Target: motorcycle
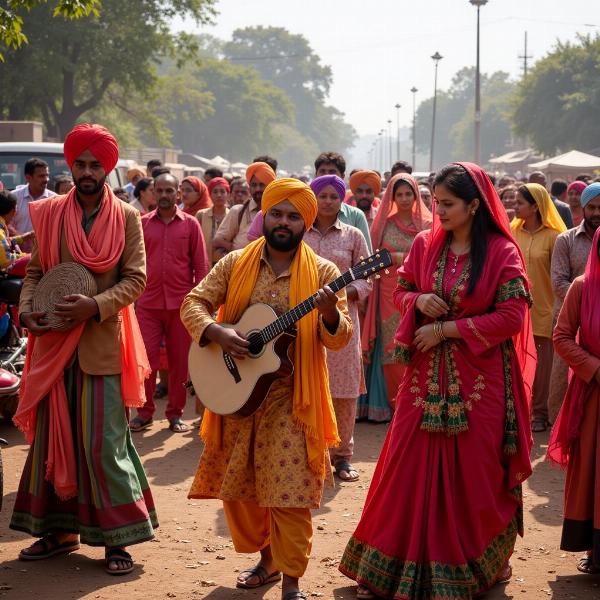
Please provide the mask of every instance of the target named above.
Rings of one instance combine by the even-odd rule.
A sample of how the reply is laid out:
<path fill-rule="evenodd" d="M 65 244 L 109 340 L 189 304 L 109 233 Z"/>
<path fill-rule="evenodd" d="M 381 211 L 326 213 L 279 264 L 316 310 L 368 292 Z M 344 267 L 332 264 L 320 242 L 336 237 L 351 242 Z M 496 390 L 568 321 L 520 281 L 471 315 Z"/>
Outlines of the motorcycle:
<path fill-rule="evenodd" d="M 27 338 L 19 324 L 18 315 L 18 305 L 23 282 L 22 278 L 3 275 L 0 279 L 0 416 L 8 420 L 12 419 L 17 407 L 21 377 L 24 366 L 27 347 Z"/>

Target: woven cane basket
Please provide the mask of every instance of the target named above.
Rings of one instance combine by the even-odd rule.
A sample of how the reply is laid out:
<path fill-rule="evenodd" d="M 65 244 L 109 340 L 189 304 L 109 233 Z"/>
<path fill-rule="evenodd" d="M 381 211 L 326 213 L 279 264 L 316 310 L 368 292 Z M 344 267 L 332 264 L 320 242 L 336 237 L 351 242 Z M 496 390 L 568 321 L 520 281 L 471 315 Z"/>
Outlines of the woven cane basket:
<path fill-rule="evenodd" d="M 36 287 L 33 302 L 33 311 L 46 313 L 47 321 L 52 330 L 63 331 L 68 329 L 72 326 L 66 322 L 54 313 L 54 308 L 57 303 L 64 303 L 64 297 L 73 294 L 81 294 L 90 298 L 97 294 L 97 285 L 91 272 L 79 263 L 71 262 L 66 262 L 58 265 L 46 272 Z"/>

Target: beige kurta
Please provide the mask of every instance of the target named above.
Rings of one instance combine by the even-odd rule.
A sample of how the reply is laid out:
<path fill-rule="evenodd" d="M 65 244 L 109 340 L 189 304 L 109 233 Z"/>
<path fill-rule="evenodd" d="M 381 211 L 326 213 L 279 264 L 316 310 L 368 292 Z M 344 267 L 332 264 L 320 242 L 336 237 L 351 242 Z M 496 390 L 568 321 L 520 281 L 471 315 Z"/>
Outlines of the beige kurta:
<path fill-rule="evenodd" d="M 195 498 L 213 498 L 254 502 L 263 507 L 314 508 L 319 507 L 324 481 L 309 468 L 304 434 L 294 424 L 292 414 L 292 376 L 276 381 L 261 407 L 255 414 L 245 418 L 223 417 L 223 447 L 205 447 L 189 496 Z M 234 265 L 243 251 L 233 251 L 220 261 L 203 281 L 186 297 L 181 310 L 182 320 L 195 342 L 199 342 L 207 326 L 214 322 L 212 315 L 225 300 L 228 284 Z M 290 271 L 276 276 L 263 254 L 255 287 L 249 304 L 260 302 L 270 305 L 279 314 L 289 309 Z M 348 313 L 345 292 L 340 292 L 338 305 L 341 315 L 337 330 L 332 336 L 320 319 L 317 334 L 326 348 L 339 351 L 352 337 L 352 323 Z M 324 286 L 340 275 L 339 271 L 330 261 L 317 257 L 320 287 Z"/>

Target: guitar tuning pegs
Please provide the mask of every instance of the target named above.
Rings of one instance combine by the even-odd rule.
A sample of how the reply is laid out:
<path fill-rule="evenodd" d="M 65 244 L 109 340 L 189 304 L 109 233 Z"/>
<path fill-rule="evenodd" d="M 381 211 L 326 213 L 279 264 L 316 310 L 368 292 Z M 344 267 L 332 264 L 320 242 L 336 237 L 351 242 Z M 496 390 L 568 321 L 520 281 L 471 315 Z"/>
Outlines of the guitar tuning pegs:
<path fill-rule="evenodd" d="M 382 278 L 381 277 L 381 276 L 378 272 L 376 275 L 375 273 L 375 278 L 378 279 Z"/>
<path fill-rule="evenodd" d="M 364 261 L 365 257 L 361 255 L 359 258 L 360 261 Z"/>
<path fill-rule="evenodd" d="M 385 274 L 388 275 L 389 275 L 389 269 L 386 268 L 384 271 Z"/>

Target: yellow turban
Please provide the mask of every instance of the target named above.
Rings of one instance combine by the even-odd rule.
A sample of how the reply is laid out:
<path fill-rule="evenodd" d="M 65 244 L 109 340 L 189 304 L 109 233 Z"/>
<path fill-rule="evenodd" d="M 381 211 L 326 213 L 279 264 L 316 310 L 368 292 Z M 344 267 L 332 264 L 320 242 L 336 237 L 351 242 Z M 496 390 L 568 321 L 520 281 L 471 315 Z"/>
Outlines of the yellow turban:
<path fill-rule="evenodd" d="M 381 191 L 381 178 L 376 172 L 369 170 L 362 170 L 356 172 L 350 177 L 349 181 L 350 189 L 355 194 L 358 187 L 365 184 L 371 187 L 376 197 Z"/>
<path fill-rule="evenodd" d="M 265 185 L 269 184 L 276 179 L 276 175 L 272 168 L 266 162 L 256 162 L 249 165 L 246 170 L 246 179 L 249 185 L 252 177 L 256 177 L 257 180 Z"/>
<path fill-rule="evenodd" d="M 263 216 L 272 207 L 288 199 L 298 210 L 302 216 L 307 230 L 310 227 L 316 218 L 318 210 L 317 201 L 315 195 L 310 186 L 296 179 L 286 178 L 273 180 L 266 188 L 263 193 L 261 204 L 261 209 Z"/>

